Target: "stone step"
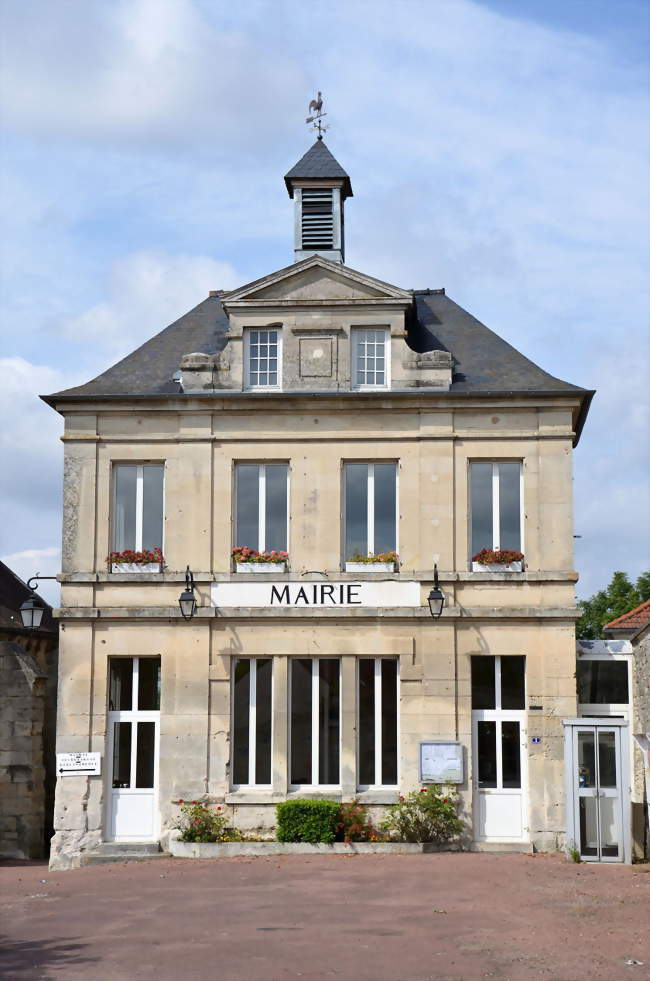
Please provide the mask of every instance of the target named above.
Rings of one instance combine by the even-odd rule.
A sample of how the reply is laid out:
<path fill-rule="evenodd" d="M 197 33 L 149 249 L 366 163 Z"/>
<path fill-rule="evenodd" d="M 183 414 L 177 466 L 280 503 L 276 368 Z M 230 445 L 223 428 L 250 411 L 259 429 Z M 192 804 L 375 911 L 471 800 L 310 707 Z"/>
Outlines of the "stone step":
<path fill-rule="evenodd" d="M 96 847 L 94 854 L 121 854 L 128 855 L 129 853 L 146 854 L 158 854 L 161 850 L 159 841 L 131 841 L 127 842 L 111 841 L 100 842 Z"/>
<path fill-rule="evenodd" d="M 516 853 L 533 854 L 534 850 L 531 842 L 494 842 L 476 841 L 472 843 L 470 850 L 473 852 L 496 853 Z"/>
<path fill-rule="evenodd" d="M 139 853 L 131 851 L 132 852 L 98 853 L 89 853 L 82 856 L 80 864 L 83 866 L 93 866 L 114 863 L 118 863 L 148 861 L 167 858 L 171 857 L 170 853 L 162 852 L 153 853 L 147 852 Z"/>

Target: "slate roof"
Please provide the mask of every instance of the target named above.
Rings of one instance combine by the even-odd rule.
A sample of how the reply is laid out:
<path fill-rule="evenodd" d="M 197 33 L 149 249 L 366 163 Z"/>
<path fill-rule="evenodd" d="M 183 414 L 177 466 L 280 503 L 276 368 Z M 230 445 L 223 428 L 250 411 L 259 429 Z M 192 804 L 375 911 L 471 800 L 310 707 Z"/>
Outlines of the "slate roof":
<path fill-rule="evenodd" d="M 577 395 L 581 397 L 581 406 L 575 425 L 577 442 L 594 392 L 551 376 L 527 358 L 439 290 L 415 291 L 407 342 L 414 351 L 446 350 L 452 354 L 454 367 L 449 395 Z M 225 348 L 228 319 L 219 295 L 211 295 L 115 365 L 87 383 L 43 398 L 51 407 L 60 401 L 97 398 L 135 398 L 177 396 L 183 394 L 180 385 L 172 380 L 184 355 L 193 352 L 216 354 Z M 222 396 L 242 394 L 223 390 Z M 419 389 L 417 394 L 426 394 L 426 389 Z"/>
<path fill-rule="evenodd" d="M 307 152 L 285 176 L 285 181 L 289 195 L 293 199 L 293 188 L 290 181 L 297 179 L 343 179 L 343 198 L 354 196 L 349 176 L 332 154 L 322 139 L 317 139 L 315 143 Z"/>
<path fill-rule="evenodd" d="M 26 628 L 23 627 L 19 611 L 22 604 L 32 593 L 25 583 L 6 565 L 0 561 L 0 631 L 4 629 L 20 632 L 24 632 Z M 52 607 L 39 595 L 39 599 L 44 609 L 41 625 L 38 630 L 30 631 L 30 634 L 57 633 L 58 627 L 52 616 Z"/>
<path fill-rule="evenodd" d="M 650 623 L 650 599 L 627 613 L 613 620 L 605 625 L 603 629 L 608 630 L 640 631 Z"/>

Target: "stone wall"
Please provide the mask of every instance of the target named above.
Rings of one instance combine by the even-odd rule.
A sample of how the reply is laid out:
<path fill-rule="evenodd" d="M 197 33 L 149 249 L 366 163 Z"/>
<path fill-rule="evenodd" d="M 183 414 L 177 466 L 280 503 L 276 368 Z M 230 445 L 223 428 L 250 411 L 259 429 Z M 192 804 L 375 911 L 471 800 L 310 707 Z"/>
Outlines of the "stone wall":
<path fill-rule="evenodd" d="M 0 640 L 0 857 L 25 859 L 43 857 L 45 846 L 44 824 L 46 809 L 46 778 L 43 741 L 47 707 L 47 674 L 39 666 L 35 658 L 15 642 Z"/>

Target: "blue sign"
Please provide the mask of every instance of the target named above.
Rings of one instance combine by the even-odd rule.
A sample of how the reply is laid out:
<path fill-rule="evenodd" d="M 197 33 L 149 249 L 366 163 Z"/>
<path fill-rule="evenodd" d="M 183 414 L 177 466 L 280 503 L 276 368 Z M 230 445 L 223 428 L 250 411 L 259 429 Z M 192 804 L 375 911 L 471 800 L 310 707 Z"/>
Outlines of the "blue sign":
<path fill-rule="evenodd" d="M 535 744 L 539 744 L 541 741 L 541 737 L 532 737 L 532 743 Z"/>

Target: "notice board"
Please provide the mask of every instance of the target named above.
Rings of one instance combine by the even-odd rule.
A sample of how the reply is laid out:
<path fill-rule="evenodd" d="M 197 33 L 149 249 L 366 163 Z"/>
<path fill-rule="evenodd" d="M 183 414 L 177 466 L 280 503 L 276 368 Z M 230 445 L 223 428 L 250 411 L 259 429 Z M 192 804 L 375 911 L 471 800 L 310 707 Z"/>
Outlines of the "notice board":
<path fill-rule="evenodd" d="M 457 784 L 463 783 L 464 777 L 463 754 L 463 747 L 460 742 L 452 741 L 433 741 L 420 743 L 420 778 L 422 783 L 442 783 L 449 782 Z"/>

